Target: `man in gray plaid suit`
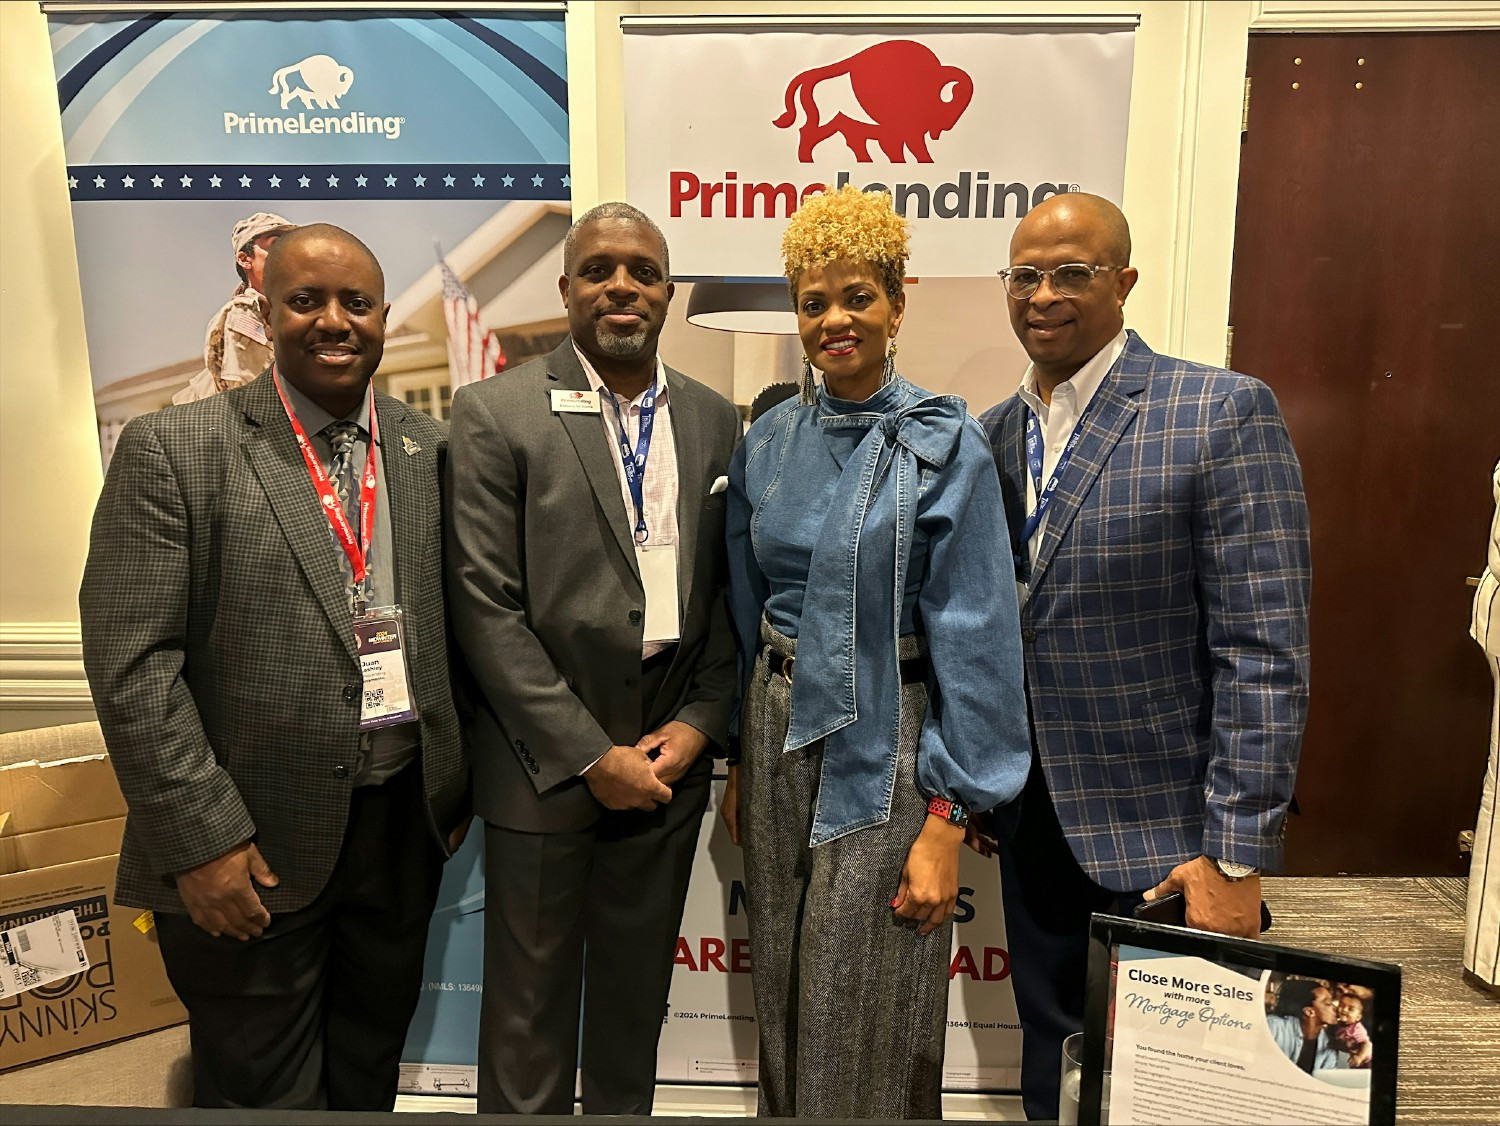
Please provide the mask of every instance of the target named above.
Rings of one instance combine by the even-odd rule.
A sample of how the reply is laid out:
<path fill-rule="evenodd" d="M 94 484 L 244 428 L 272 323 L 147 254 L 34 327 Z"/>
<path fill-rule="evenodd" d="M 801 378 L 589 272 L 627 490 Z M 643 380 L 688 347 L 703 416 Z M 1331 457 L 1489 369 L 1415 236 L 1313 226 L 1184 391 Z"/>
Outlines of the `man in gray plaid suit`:
<path fill-rule="evenodd" d="M 1128 914 L 1144 897 L 1183 892 L 1189 926 L 1253 938 L 1260 930 L 1260 870 L 1276 865 L 1296 769 L 1308 695 L 1309 536 L 1299 467 L 1273 393 L 1249 376 L 1155 354 L 1123 324 L 1123 305 L 1136 280 L 1126 219 L 1112 203 L 1077 193 L 1047 199 L 1017 225 L 1005 278 L 1013 327 L 1032 361 L 1016 395 L 983 415 L 1001 477 L 1015 551 L 1035 760 L 1028 786 L 999 824 L 1003 898 L 1023 1044 L 1022 1090 L 1029 1117 L 1056 1118 L 1061 1041 L 1082 1026 L 1088 919 L 1096 911 Z"/>
<path fill-rule="evenodd" d="M 190 1015 L 196 1105 L 389 1110 L 394 1104 L 399 1054 L 418 995 L 426 934 L 445 854 L 455 848 L 467 822 L 467 771 L 449 680 L 441 565 L 441 477 L 446 442 L 442 426 L 369 386 L 382 355 L 387 311 L 381 268 L 365 245 L 338 228 L 315 224 L 281 236 L 266 262 L 265 281 L 276 363 L 256 380 L 222 395 L 136 418 L 122 432 L 96 513 L 80 599 L 85 665 L 109 750 L 129 808 L 116 887 L 118 901 L 152 909 L 168 974 Z"/>

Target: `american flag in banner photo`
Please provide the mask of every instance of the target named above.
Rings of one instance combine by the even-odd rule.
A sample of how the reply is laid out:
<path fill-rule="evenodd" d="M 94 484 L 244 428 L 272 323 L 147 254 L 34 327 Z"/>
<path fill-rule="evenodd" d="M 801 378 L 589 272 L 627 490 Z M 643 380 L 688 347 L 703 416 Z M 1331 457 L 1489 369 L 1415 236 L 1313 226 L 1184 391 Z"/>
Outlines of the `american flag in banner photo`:
<path fill-rule="evenodd" d="M 497 336 L 484 330 L 480 323 L 478 302 L 443 258 L 439 256 L 443 287 L 443 303 L 447 334 L 447 344 L 451 387 L 455 389 L 499 373 L 505 366 L 505 356 Z"/>

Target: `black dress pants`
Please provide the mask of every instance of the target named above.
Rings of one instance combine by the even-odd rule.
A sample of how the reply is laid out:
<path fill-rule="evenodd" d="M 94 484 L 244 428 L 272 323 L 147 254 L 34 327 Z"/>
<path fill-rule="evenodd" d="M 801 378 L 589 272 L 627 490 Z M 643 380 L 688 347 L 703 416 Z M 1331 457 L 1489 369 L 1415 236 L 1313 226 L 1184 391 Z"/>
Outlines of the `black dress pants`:
<path fill-rule="evenodd" d="M 1002 897 L 1015 996 L 1023 1036 L 1021 1088 L 1027 1118 L 1054 1120 L 1058 1117 L 1062 1043 L 1069 1034 L 1082 1030 L 1090 916 L 1096 912 L 1128 916 L 1142 900 L 1142 892 L 1117 893 L 1097 885 L 1079 866 L 1059 824 L 1039 762 L 1034 760 L 1016 819 L 1002 829 L 1000 856 Z"/>
<path fill-rule="evenodd" d="M 480 1113 L 573 1114 L 575 1078 L 581 1072 L 583 1113 L 650 1115 L 654 1096 L 657 1051 L 690 874 L 710 785 L 712 762 L 705 753 L 675 785 L 673 801 L 651 812 L 606 810 L 593 828 L 571 833 L 525 833 L 487 824 L 484 988 L 480 1029 L 478 1109 Z"/>
<path fill-rule="evenodd" d="M 354 789 L 341 856 L 323 892 L 306 908 L 274 916 L 262 937 L 246 941 L 209 935 L 184 915 L 156 914 L 162 956 L 172 985 L 189 1012 L 195 1107 L 386 1110 L 394 1107 L 401 1050 L 419 996 L 427 932 L 441 876 L 442 855 L 427 826 L 420 763 L 413 763 L 382 785 Z"/>

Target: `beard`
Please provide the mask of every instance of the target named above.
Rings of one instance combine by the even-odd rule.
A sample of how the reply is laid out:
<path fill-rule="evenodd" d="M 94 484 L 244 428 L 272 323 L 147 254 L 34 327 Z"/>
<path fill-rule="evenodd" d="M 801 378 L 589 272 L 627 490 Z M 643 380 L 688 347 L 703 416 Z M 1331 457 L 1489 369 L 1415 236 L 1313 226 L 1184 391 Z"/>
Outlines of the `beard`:
<path fill-rule="evenodd" d="M 640 354 L 647 344 L 650 334 L 650 325 L 644 322 L 640 328 L 628 335 L 622 335 L 609 331 L 603 324 L 596 324 L 596 342 L 601 352 L 616 358 L 631 358 Z"/>

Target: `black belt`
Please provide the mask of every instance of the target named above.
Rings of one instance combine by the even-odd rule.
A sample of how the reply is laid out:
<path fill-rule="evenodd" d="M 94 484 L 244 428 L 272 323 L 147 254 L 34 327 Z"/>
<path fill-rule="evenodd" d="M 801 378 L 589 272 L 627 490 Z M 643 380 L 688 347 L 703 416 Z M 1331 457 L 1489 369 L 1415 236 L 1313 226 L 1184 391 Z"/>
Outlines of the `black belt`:
<path fill-rule="evenodd" d="M 924 653 L 915 657 L 903 659 L 899 661 L 900 679 L 903 684 L 926 683 L 930 669 L 929 657 Z M 792 682 L 796 657 L 781 654 L 775 651 L 768 643 L 763 647 L 768 663 L 768 673 L 781 675 L 788 684 Z"/>

